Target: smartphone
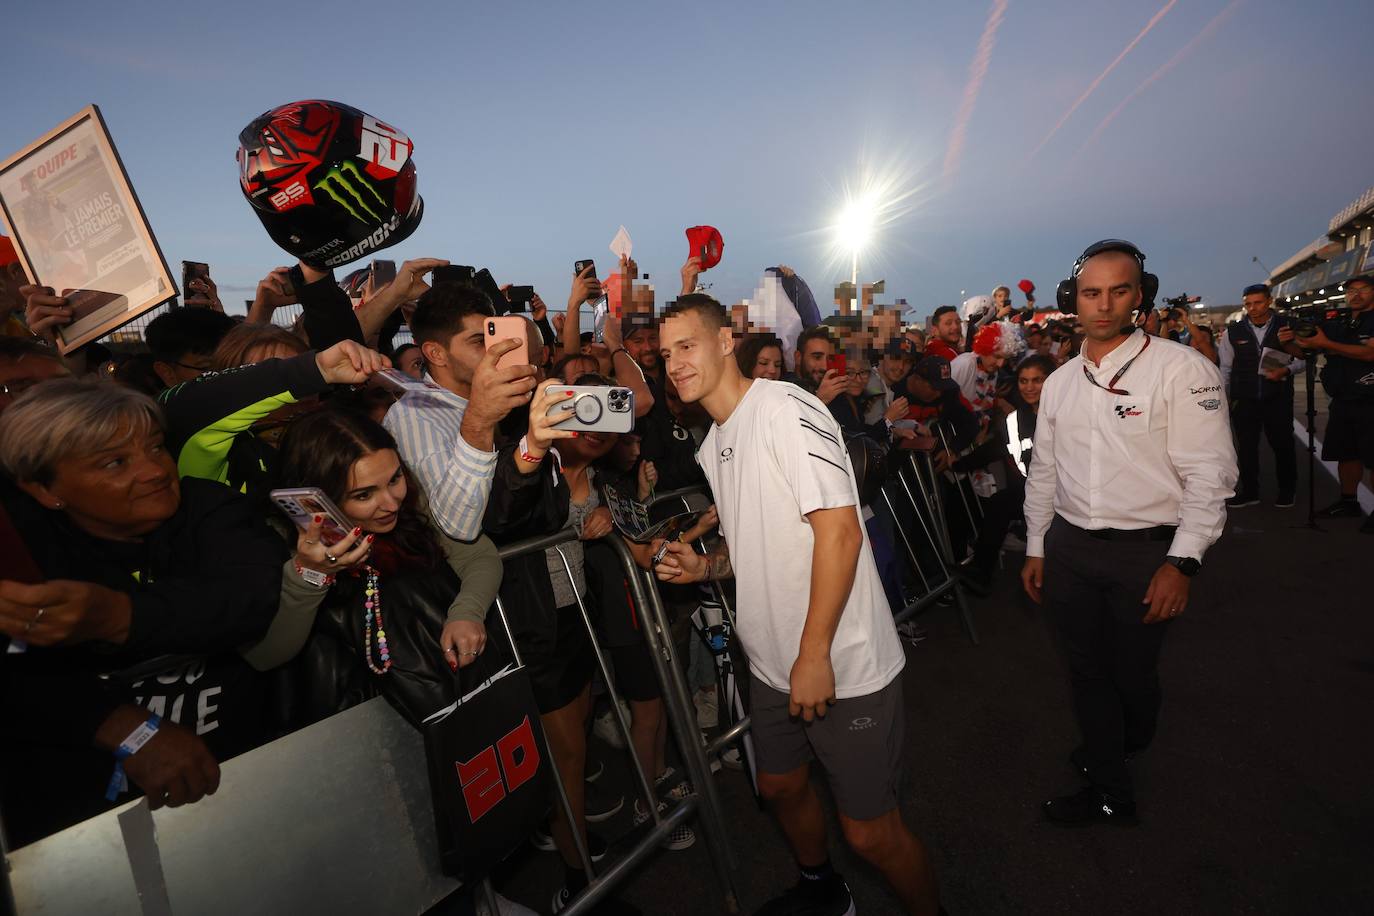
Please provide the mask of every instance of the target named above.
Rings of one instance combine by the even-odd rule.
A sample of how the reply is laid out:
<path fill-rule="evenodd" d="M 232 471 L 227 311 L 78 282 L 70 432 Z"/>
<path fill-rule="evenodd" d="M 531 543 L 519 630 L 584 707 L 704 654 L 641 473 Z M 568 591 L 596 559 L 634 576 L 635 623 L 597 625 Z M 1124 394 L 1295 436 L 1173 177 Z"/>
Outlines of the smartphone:
<path fill-rule="evenodd" d="M 501 341 L 511 338 L 520 340 L 520 346 L 499 358 L 497 366 L 502 368 L 517 365 L 532 365 L 529 350 L 528 326 L 531 320 L 522 315 L 503 315 L 486 319 L 485 328 L 485 346 L 488 350 Z"/>
<path fill-rule="evenodd" d="M 838 353 L 827 357 L 826 367 L 828 371 L 833 371 L 842 376 L 847 375 L 847 363 L 845 353 Z"/>
<path fill-rule="evenodd" d="M 372 286 L 374 290 L 378 289 L 390 283 L 396 278 L 397 270 L 395 260 L 379 260 L 372 261 L 371 270 Z"/>
<path fill-rule="evenodd" d="M 203 262 L 186 261 L 182 260 L 182 299 L 184 303 L 186 299 L 200 294 L 191 288 L 191 282 L 198 279 L 202 280 L 210 278 L 209 265 Z"/>
<path fill-rule="evenodd" d="M 434 268 L 430 275 L 433 283 L 449 282 L 472 283 L 475 272 L 474 267 L 462 265 L 448 265 Z"/>
<path fill-rule="evenodd" d="M 576 261 L 574 267 L 574 277 L 581 275 L 582 271 L 586 269 L 590 266 L 591 270 L 588 276 L 593 279 L 597 278 L 595 265 L 593 260 L 589 259 L 585 259 Z"/>
<path fill-rule="evenodd" d="M 559 428 L 587 432 L 626 433 L 633 431 L 634 421 L 634 396 L 631 389 L 618 386 L 549 386 L 545 392 L 573 391 L 572 397 L 551 406 L 547 412 L 550 417 L 569 411 L 573 416 L 559 424 Z"/>
<path fill-rule="evenodd" d="M 269 496 L 273 503 L 282 511 L 303 531 L 309 528 L 315 516 L 323 516 L 321 540 L 325 546 L 332 546 L 348 536 L 354 526 L 349 523 L 344 515 L 320 489 L 315 487 L 280 489 L 270 491 Z"/>
<path fill-rule="evenodd" d="M 512 310 L 504 294 L 487 268 L 482 268 L 474 274 L 471 282 L 474 287 L 487 295 L 497 315 L 502 315 Z"/>
<path fill-rule="evenodd" d="M 512 286 L 506 291 L 510 312 L 529 312 L 534 294 L 534 288 L 530 286 Z"/>

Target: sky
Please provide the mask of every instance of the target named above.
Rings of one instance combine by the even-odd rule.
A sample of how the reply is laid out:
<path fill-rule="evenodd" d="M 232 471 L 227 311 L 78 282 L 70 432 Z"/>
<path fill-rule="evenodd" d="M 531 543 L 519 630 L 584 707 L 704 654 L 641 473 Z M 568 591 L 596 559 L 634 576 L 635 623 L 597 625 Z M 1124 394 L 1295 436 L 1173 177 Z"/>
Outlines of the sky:
<path fill-rule="evenodd" d="M 174 276 L 182 259 L 208 261 L 229 309 L 249 298 L 259 277 L 291 259 L 271 242 L 238 189 L 237 133 L 264 110 L 303 98 L 337 99 L 393 124 L 411 136 L 426 213 L 417 232 L 382 257 L 435 257 L 490 268 L 497 281 L 533 285 L 554 310 L 565 303 L 574 260 L 594 258 L 603 277 L 614 267 L 608 243 L 624 224 L 662 303 L 677 292 L 689 225 L 710 224 L 723 232 L 724 259 L 702 279 L 727 304 L 752 294 L 765 267 L 787 263 L 807 280 L 826 313 L 834 283 L 850 277 L 850 253 L 836 249 L 834 229 L 848 189 L 882 187 L 886 220 L 859 257 L 860 280 L 886 279 L 886 301 L 905 297 L 918 314 L 1029 277 L 1044 306 L 1082 248 L 1103 237 L 1129 238 L 1143 249 L 1165 295 L 1189 292 L 1215 304 L 1238 302 L 1240 289 L 1267 276 L 1251 257 L 1273 268 L 1325 231 L 1330 217 L 1374 184 L 1368 1 L 1293 3 L 1280 0 L 989 0 L 982 2 L 535 3 L 332 3 L 305 16 L 219 4 L 142 2 L 114 7 L 85 1 L 63 5 L 21 4 L 8 10 L 0 84 L 6 86 L 0 157 L 7 157 L 89 103 L 99 104 Z"/>

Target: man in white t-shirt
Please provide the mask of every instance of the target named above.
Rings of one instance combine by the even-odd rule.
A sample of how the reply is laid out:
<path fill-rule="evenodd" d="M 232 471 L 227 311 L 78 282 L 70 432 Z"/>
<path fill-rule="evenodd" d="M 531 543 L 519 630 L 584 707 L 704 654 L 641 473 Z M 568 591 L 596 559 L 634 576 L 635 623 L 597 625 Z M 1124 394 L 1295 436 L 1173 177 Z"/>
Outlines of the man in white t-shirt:
<path fill-rule="evenodd" d="M 897 803 L 904 721 L 900 674 L 905 660 L 861 520 L 856 482 L 839 426 L 818 398 L 790 383 L 744 378 L 736 365 L 729 315 L 717 301 L 701 293 L 679 298 L 663 319 L 660 337 L 668 373 L 683 401 L 700 403 L 714 421 L 697 455 L 714 495 L 724 542 L 710 557 L 696 554 L 688 544 L 674 543 L 655 572 L 662 581 L 689 582 L 733 576 L 737 584 L 737 631 L 752 668 L 751 712 L 760 786 L 800 865 L 802 881 L 758 912 L 853 913 L 849 889 L 828 863 L 824 812 L 809 779 L 810 760 L 818 757 L 831 783 L 846 841 L 885 875 L 910 912 L 934 914 L 939 910 L 937 887 L 925 848 L 903 823 Z"/>

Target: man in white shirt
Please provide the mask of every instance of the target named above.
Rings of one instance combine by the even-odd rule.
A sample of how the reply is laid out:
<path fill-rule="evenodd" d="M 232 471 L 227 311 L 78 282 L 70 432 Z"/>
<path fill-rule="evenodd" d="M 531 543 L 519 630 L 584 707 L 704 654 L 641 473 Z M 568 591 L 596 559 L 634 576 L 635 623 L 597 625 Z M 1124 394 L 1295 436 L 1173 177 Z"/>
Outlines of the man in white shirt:
<path fill-rule="evenodd" d="M 1294 506 L 1297 475 L 1296 445 L 1293 430 L 1294 375 L 1304 369 L 1304 362 L 1287 354 L 1278 333 L 1288 326 L 1286 317 L 1273 315 L 1269 286 L 1257 283 L 1243 289 L 1243 306 L 1247 317 L 1228 325 L 1221 337 L 1219 351 L 1224 390 L 1230 402 L 1231 418 L 1235 430 L 1240 474 L 1238 492 L 1226 502 L 1229 509 L 1259 504 L 1259 444 L 1262 431 L 1274 453 L 1278 486 L 1276 507 L 1285 508 Z"/>
<path fill-rule="evenodd" d="M 823 809 L 809 778 L 810 759 L 819 757 L 833 788 L 846 841 L 884 874 L 911 913 L 937 914 L 938 895 L 926 850 L 903 823 L 897 804 L 904 722 L 900 674 L 905 660 L 860 516 L 857 487 L 839 426 L 818 398 L 789 383 L 743 378 L 733 357 L 734 341 L 726 309 L 706 294 L 682 296 L 665 316 L 660 334 L 668 373 L 684 402 L 699 402 L 715 421 L 697 455 L 715 497 L 724 545 L 708 558 L 676 542 L 655 571 L 662 581 L 687 582 L 735 576 L 738 633 L 752 665 L 751 711 L 760 792 L 768 801 L 798 861 L 803 878 L 794 889 L 766 905 L 759 913 L 843 914 L 854 910 L 847 887 L 829 866 Z"/>
<path fill-rule="evenodd" d="M 1048 378 L 1043 389 L 1025 501 L 1028 551 L 1021 579 L 1032 600 L 1045 602 L 1066 644 L 1072 694 L 1083 742 L 1070 758 L 1089 783 L 1080 792 L 1047 801 L 1044 814 L 1055 823 L 1075 825 L 1097 822 L 1135 824 L 1136 805 L 1127 760 L 1153 739 L 1161 700 L 1157 666 L 1166 624 L 1187 608 L 1190 577 L 1199 571 L 1203 555 L 1224 529 L 1225 505 L 1238 477 L 1221 377 L 1216 367 L 1193 349 L 1133 328 L 1131 314 L 1154 295 L 1158 279 L 1144 272 L 1144 255 L 1127 241 L 1107 240 L 1087 248 L 1060 289 L 1060 307 L 1077 313 L 1086 334 L 1081 353 Z"/>

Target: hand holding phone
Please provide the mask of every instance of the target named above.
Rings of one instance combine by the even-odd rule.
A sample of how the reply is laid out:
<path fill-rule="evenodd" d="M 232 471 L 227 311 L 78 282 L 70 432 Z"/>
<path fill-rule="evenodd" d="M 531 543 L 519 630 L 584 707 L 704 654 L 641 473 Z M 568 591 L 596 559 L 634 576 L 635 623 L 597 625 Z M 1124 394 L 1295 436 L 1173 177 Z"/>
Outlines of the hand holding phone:
<path fill-rule="evenodd" d="M 842 376 L 847 376 L 847 363 L 845 353 L 837 353 L 829 356 L 826 363 L 827 371 L 833 371 Z"/>
<path fill-rule="evenodd" d="M 509 303 L 509 311 L 514 312 L 528 312 L 534 296 L 534 287 L 526 285 L 508 287 L 506 291 L 506 297 Z"/>
<path fill-rule="evenodd" d="M 497 368 L 506 368 L 512 366 L 527 366 L 532 365 L 530 353 L 528 327 L 531 321 L 523 315 L 504 315 L 485 319 L 484 343 L 487 350 L 508 339 L 518 340 L 518 347 L 500 357 L 497 362 Z"/>
<path fill-rule="evenodd" d="M 634 395 L 631 389 L 618 386 L 570 386 L 550 386 L 545 392 L 551 395 L 558 391 L 571 392 L 571 398 L 565 402 L 551 405 L 546 413 L 550 416 L 559 416 L 567 412 L 573 415 L 561 424 L 561 428 L 581 432 L 628 433 L 634 429 Z"/>

